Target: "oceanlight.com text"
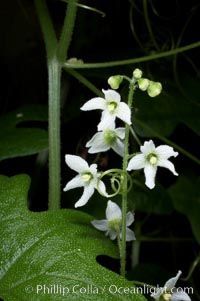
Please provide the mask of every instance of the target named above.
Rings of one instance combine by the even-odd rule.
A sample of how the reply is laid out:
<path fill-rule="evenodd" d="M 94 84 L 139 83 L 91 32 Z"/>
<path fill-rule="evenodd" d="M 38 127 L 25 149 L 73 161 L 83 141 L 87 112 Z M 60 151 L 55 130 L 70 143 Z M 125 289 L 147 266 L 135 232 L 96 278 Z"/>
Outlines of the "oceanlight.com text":
<path fill-rule="evenodd" d="M 68 286 L 69 285 L 51 284 L 38 284 L 35 286 L 29 285 L 25 287 L 25 291 L 27 294 L 48 295 L 60 295 L 64 296 L 69 295 L 98 295 L 108 294 L 117 295 L 125 295 L 144 294 L 148 294 L 150 295 L 156 293 L 160 287 L 159 286 L 155 287 L 151 287 L 147 285 L 140 287 L 132 286 L 134 287 L 118 286 L 114 284 L 106 285 L 101 287 L 93 285 L 85 285 L 76 284 Z M 170 290 L 162 287 L 162 294 L 172 294 L 176 292 L 181 293 L 183 292 L 189 295 L 193 294 L 193 287 L 179 287 L 177 288 L 173 288 L 169 291 Z"/>

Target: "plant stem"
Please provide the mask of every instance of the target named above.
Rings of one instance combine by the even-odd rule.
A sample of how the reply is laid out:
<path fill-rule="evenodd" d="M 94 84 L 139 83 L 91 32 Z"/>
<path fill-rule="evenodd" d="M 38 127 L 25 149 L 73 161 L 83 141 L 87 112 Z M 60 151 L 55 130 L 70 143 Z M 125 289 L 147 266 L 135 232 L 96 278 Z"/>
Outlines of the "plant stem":
<path fill-rule="evenodd" d="M 128 178 L 126 174 L 127 173 L 126 169 L 127 169 L 129 153 L 129 138 L 130 126 L 126 123 L 125 132 L 124 152 L 123 161 L 123 166 L 122 164 L 123 172 L 123 179 L 122 200 L 122 232 L 121 253 L 121 275 L 125 277 L 126 269 L 126 223 L 127 203 L 127 198 L 128 182 Z M 134 91 L 134 81 L 132 80 L 131 79 L 130 83 L 128 99 L 128 105 L 131 111 Z"/>
<path fill-rule="evenodd" d="M 47 55 L 48 77 L 48 102 L 49 106 L 48 110 L 49 114 L 49 210 L 56 210 L 60 208 L 60 192 L 61 172 L 61 168 L 60 164 L 61 160 L 60 145 L 61 145 L 60 132 L 60 105 L 61 83 L 61 78 L 62 66 L 67 56 L 67 52 L 69 47 L 73 30 L 74 27 L 78 0 L 70 0 L 67 10 L 64 22 L 62 33 L 59 42 L 57 41 L 55 33 L 45 0 L 35 0 L 35 4 L 43 34 Z"/>
<path fill-rule="evenodd" d="M 86 78 L 81 74 L 75 70 L 74 69 L 66 68 L 64 65 L 64 70 L 69 74 L 71 75 L 78 80 L 86 87 L 90 90 L 95 94 L 100 97 L 103 97 L 103 93 L 92 83 Z"/>
<path fill-rule="evenodd" d="M 48 68 L 49 90 L 49 108 L 48 106 L 49 114 L 49 210 L 56 210 L 60 208 L 60 186 L 61 170 L 60 163 L 61 159 L 60 148 L 60 97 L 61 73 L 61 68 L 59 63 L 57 59 L 48 61 Z"/>
<path fill-rule="evenodd" d="M 69 48 L 75 24 L 76 14 L 77 10 L 77 6 L 78 0 L 69 0 L 64 21 L 64 25 L 63 26 L 61 36 L 58 45 L 57 53 L 57 57 L 61 64 L 63 64 L 65 61 L 67 57 L 67 53 Z"/>
<path fill-rule="evenodd" d="M 193 49 L 197 47 L 200 47 L 200 41 L 193 43 L 182 47 L 173 49 L 168 51 L 158 53 L 151 55 L 135 58 L 131 59 L 116 61 L 106 62 L 98 63 L 94 63 L 74 64 L 67 63 L 64 64 L 66 68 L 80 69 L 84 69 L 100 68 L 104 68 L 118 66 L 124 65 L 137 64 L 141 62 L 149 61 L 157 59 L 174 55 Z"/>
<path fill-rule="evenodd" d="M 45 0 L 35 0 L 35 5 L 41 28 L 44 38 L 45 45 L 47 54 L 47 60 L 52 59 L 55 55 L 57 45 L 57 41 L 56 36 L 52 22 L 52 21 L 49 14 L 47 5 Z"/>

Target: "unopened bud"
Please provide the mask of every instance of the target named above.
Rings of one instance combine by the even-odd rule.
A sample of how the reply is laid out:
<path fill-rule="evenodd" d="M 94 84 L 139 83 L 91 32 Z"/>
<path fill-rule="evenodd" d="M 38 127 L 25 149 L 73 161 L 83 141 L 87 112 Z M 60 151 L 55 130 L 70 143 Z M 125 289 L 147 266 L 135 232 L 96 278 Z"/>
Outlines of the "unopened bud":
<path fill-rule="evenodd" d="M 138 81 L 138 85 L 140 90 L 145 91 L 148 89 L 150 81 L 148 79 L 144 78 L 140 78 Z"/>
<path fill-rule="evenodd" d="M 148 95 L 151 97 L 155 97 L 160 94 L 162 90 L 162 86 L 160 82 L 156 82 L 150 81 L 149 86 L 147 90 Z"/>
<path fill-rule="evenodd" d="M 108 82 L 108 83 L 112 89 L 118 89 L 120 85 L 123 80 L 123 76 L 117 75 L 115 76 L 113 76 L 109 77 Z"/>
<path fill-rule="evenodd" d="M 140 69 L 136 68 L 133 72 L 133 77 L 136 79 L 140 79 L 142 76 L 142 71 Z"/>

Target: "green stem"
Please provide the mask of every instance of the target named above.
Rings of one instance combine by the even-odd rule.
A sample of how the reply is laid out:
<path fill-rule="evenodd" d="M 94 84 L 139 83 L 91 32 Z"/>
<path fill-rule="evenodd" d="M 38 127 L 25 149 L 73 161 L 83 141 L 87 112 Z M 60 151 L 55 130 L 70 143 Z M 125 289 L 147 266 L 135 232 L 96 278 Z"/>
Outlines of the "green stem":
<path fill-rule="evenodd" d="M 77 9 L 77 4 L 78 0 L 69 0 L 68 2 L 68 6 L 67 8 L 61 35 L 58 45 L 57 53 L 57 57 L 61 64 L 63 64 L 67 57 L 67 53 L 69 48 L 75 24 L 76 15 Z"/>
<path fill-rule="evenodd" d="M 108 62 L 96 63 L 73 64 L 67 63 L 67 61 L 64 65 L 68 68 L 79 69 L 83 69 L 90 68 L 88 69 L 97 68 L 104 68 L 118 66 L 122 65 L 139 64 L 137 63 L 148 61 L 170 56 L 199 47 L 200 47 L 200 41 L 194 43 L 178 48 L 163 52 L 147 56 L 140 57 L 132 59 L 123 60 L 117 61 Z"/>
<path fill-rule="evenodd" d="M 76 4 L 77 0 L 70 0 L 64 22 L 62 34 L 59 42 L 57 41 L 55 33 L 45 0 L 35 0 L 35 4 L 43 34 L 47 55 L 48 77 L 48 88 L 49 120 L 49 210 L 56 210 L 60 208 L 60 193 L 61 171 L 60 161 L 61 161 L 60 147 L 61 143 L 60 134 L 60 105 L 61 83 L 61 79 L 62 63 L 65 61 L 70 43 L 75 21 L 77 5 Z"/>
<path fill-rule="evenodd" d="M 61 158 L 60 149 L 61 142 L 60 135 L 60 96 L 61 74 L 61 68 L 59 63 L 57 59 L 53 60 L 50 60 L 48 64 L 49 91 L 49 210 L 55 210 L 60 208 L 60 181 L 61 177 L 60 156 Z"/>
<path fill-rule="evenodd" d="M 128 182 L 128 178 L 129 177 L 125 176 L 128 163 L 129 153 L 129 138 L 130 126 L 126 123 L 125 132 L 124 153 L 122 166 L 124 174 L 122 193 L 122 232 L 121 253 L 121 275 L 125 277 L 126 269 L 126 223 L 127 203 L 127 198 Z M 128 98 L 128 105 L 131 111 L 134 91 L 134 83 L 133 79 L 130 83 L 129 93 Z"/>
<path fill-rule="evenodd" d="M 41 28 L 44 38 L 45 45 L 47 54 L 47 58 L 48 60 L 54 57 L 56 51 L 57 43 L 56 35 L 53 26 L 52 21 L 49 14 L 47 5 L 45 0 L 35 0 L 35 5 Z"/>
<path fill-rule="evenodd" d="M 103 93 L 92 83 L 86 78 L 78 72 L 75 70 L 67 68 L 64 65 L 64 70 L 69 74 L 73 76 L 75 78 L 90 90 L 95 94 L 100 97 L 103 97 Z"/>

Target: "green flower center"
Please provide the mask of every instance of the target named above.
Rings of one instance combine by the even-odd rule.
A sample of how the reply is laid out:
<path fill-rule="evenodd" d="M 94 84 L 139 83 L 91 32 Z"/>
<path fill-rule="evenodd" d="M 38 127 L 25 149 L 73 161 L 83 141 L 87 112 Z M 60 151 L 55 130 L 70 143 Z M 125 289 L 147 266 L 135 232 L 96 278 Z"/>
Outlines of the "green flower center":
<path fill-rule="evenodd" d="M 103 135 L 105 140 L 108 145 L 113 145 L 115 142 L 117 138 L 115 131 L 111 130 L 107 130 L 103 133 L 105 134 Z"/>
<path fill-rule="evenodd" d="M 122 225 L 122 219 L 120 218 L 117 218 L 110 220 L 108 226 L 109 224 L 109 228 L 118 233 L 119 233 Z"/>
<path fill-rule="evenodd" d="M 91 173 L 87 172 L 85 173 L 83 173 L 81 177 L 83 181 L 84 182 L 89 184 L 89 183 L 93 177 L 93 175 Z"/>
<path fill-rule="evenodd" d="M 115 110 L 117 106 L 117 103 L 113 101 L 112 101 L 110 102 L 109 102 L 107 106 L 110 113 L 114 113 Z"/>
<path fill-rule="evenodd" d="M 162 294 L 162 298 L 166 301 L 169 301 L 172 295 L 171 293 L 166 293 L 168 292 Z"/>
<path fill-rule="evenodd" d="M 156 165 L 158 162 L 158 157 L 154 154 L 149 154 L 147 157 L 147 159 L 151 165 Z"/>

